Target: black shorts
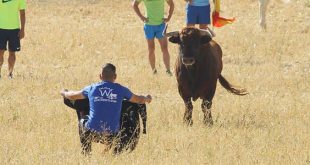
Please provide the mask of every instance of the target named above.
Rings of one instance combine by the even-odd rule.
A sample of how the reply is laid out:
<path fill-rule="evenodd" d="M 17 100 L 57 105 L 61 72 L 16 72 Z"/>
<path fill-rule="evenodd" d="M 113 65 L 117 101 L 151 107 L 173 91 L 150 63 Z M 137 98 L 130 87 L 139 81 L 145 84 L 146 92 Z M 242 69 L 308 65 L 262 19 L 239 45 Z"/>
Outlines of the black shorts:
<path fill-rule="evenodd" d="M 18 35 L 20 30 L 21 29 L 6 30 L 8 29 L 0 29 L 0 50 L 7 50 L 7 43 L 8 45 L 8 50 L 11 51 L 20 51 L 20 40 Z"/>

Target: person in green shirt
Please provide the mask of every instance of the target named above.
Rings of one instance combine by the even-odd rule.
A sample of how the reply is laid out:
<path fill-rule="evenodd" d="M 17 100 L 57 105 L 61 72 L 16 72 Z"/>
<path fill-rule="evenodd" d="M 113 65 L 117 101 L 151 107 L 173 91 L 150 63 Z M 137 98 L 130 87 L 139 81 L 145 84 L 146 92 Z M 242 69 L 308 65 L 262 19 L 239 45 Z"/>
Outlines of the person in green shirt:
<path fill-rule="evenodd" d="M 134 0 L 132 5 L 135 12 L 142 22 L 144 22 L 144 28 L 145 36 L 147 40 L 149 56 L 149 60 L 153 73 L 156 74 L 157 72 L 155 65 L 155 41 L 154 43 L 155 36 L 158 40 L 163 54 L 163 59 L 166 69 L 166 73 L 171 76 L 172 76 L 172 74 L 170 70 L 170 57 L 168 49 L 168 45 L 167 38 L 163 35 L 167 22 L 169 22 L 172 16 L 174 9 L 174 4 L 173 0 Z M 142 1 L 143 2 L 146 10 L 146 16 L 142 15 L 140 9 L 139 10 L 139 5 Z M 167 18 L 164 17 L 164 6 L 165 2 L 168 4 L 169 8 L 169 13 Z"/>
<path fill-rule="evenodd" d="M 25 15 L 26 1 L 24 0 L 4 0 L 0 1 L 0 79 L 1 77 L 1 70 L 4 60 L 4 54 L 5 50 L 9 50 L 8 66 L 9 74 L 9 78 L 13 78 L 13 71 L 16 58 L 15 52 L 20 50 L 20 41 L 23 37 L 24 39 L 25 31 L 24 33 L 26 17 Z M 8 44 L 8 49 L 7 47 Z"/>

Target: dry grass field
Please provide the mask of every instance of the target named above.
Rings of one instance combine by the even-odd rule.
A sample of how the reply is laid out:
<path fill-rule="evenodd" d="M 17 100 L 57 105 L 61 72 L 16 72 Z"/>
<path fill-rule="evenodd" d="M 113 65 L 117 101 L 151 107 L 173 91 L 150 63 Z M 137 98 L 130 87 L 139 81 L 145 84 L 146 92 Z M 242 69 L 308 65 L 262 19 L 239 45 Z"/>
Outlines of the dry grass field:
<path fill-rule="evenodd" d="M 166 76 L 158 43 L 156 48 L 158 75 L 152 75 L 148 62 L 146 44 L 141 23 L 132 10 L 130 0 L 86 0 L 82 1 L 28 0 L 26 37 L 22 42 L 23 50 L 18 54 L 14 80 L 7 79 L 7 62 L 5 62 L 0 83 L 0 164 L 205 164 L 310 164 L 310 0 L 294 0 L 287 5 L 271 1 L 267 15 L 267 31 L 261 31 L 258 22 L 258 4 L 257 0 L 222 0 L 222 16 L 236 16 L 237 22 L 214 31 L 218 34 L 214 39 L 222 45 L 224 68 L 222 74 L 235 85 L 246 87 L 251 94 L 243 97 L 232 95 L 219 85 L 213 103 L 214 127 L 205 127 L 202 122 L 202 112 L 200 108 L 201 101 L 195 101 L 193 115 L 194 123 L 192 127 L 185 126 L 182 121 L 184 106 L 177 90 L 175 77 Z M 94 144 L 94 155 L 90 158 L 81 157 L 75 112 L 65 106 L 59 93 L 62 88 L 77 90 L 97 80 L 101 65 L 107 62 L 112 62 L 117 66 L 118 82 L 127 86 L 134 92 L 140 94 L 153 94 L 153 102 L 148 105 L 148 134 L 142 136 L 135 151 L 115 157 L 108 153 L 103 153 L 102 145 Z M 175 0 L 176 9 L 168 30 L 178 30 L 184 26 L 184 1 Z M 173 67 L 178 51 L 177 46 L 170 44 L 171 62 Z"/>

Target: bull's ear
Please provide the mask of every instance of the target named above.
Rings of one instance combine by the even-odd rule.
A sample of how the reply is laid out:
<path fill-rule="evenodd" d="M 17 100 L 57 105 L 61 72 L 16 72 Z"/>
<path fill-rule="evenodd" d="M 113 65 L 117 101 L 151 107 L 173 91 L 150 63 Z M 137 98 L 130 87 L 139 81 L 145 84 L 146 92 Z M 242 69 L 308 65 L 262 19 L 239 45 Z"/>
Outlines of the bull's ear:
<path fill-rule="evenodd" d="M 169 42 L 173 43 L 178 44 L 180 43 L 180 39 L 179 35 L 174 35 L 176 36 L 172 36 L 169 38 Z"/>
<path fill-rule="evenodd" d="M 201 35 L 201 43 L 204 44 L 205 44 L 211 41 L 212 40 L 211 36 L 207 35 L 203 35 L 202 37 Z"/>

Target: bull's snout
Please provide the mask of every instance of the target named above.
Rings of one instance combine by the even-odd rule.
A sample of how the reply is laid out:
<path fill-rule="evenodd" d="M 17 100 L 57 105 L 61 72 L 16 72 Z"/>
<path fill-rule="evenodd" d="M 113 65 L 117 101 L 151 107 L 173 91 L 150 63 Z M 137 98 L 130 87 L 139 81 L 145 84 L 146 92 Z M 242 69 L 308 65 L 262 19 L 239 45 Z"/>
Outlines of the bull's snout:
<path fill-rule="evenodd" d="M 195 59 L 193 58 L 184 58 L 184 56 L 182 59 L 182 63 L 185 65 L 193 65 L 195 63 Z"/>

